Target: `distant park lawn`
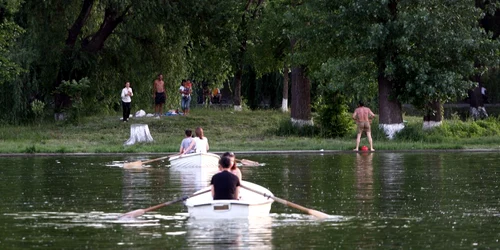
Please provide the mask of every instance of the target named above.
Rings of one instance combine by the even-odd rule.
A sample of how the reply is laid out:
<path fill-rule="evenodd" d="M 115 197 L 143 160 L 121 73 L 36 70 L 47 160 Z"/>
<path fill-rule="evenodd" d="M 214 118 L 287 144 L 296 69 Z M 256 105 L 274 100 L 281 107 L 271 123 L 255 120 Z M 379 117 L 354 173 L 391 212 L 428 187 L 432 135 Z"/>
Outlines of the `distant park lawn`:
<path fill-rule="evenodd" d="M 63 122 L 45 121 L 35 125 L 21 126 L 3 125 L 0 134 L 0 153 L 6 154 L 14 153 L 170 153 L 178 151 L 185 129 L 194 129 L 199 126 L 203 128 L 210 144 L 210 151 L 270 151 L 293 150 L 328 150 L 351 151 L 355 145 L 355 130 L 354 123 L 349 133 L 341 138 L 323 138 L 320 134 L 313 132 L 300 136 L 294 131 L 283 129 L 290 119 L 290 114 L 274 110 L 265 110 L 236 112 L 230 109 L 195 108 L 189 116 L 169 116 L 156 119 L 150 117 L 132 118 L 126 123 L 120 121 L 120 112 L 112 115 L 81 118 L 81 123 L 77 126 Z M 374 146 L 377 151 L 452 149 L 473 149 L 500 150 L 500 121 L 496 116 L 480 121 L 462 121 L 457 118 L 445 120 L 443 126 L 429 131 L 422 131 L 422 117 L 405 116 L 406 128 L 393 140 L 388 140 L 380 130 L 373 128 Z M 122 145 L 130 137 L 130 124 L 147 124 L 155 142 L 143 143 L 127 146 Z M 360 145 L 368 145 L 364 135 Z M 376 128 L 378 123 L 376 119 L 372 127 Z M 312 129 L 317 132 L 322 129 Z"/>

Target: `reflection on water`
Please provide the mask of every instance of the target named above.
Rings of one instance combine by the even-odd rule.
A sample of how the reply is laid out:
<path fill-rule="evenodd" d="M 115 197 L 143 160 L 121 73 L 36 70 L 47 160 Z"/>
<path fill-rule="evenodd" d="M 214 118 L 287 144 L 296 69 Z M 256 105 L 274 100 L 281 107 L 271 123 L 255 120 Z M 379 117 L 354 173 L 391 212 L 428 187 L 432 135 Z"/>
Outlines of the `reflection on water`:
<path fill-rule="evenodd" d="M 181 186 L 183 191 L 190 194 L 196 192 L 196 191 L 209 186 L 212 176 L 218 172 L 218 168 L 199 169 L 197 168 L 170 168 L 171 180 L 180 181 Z"/>
<path fill-rule="evenodd" d="M 62 229 L 66 229 L 76 227 L 106 228 L 110 228 L 114 226 L 114 224 L 120 224 L 124 226 L 141 227 L 159 226 L 159 220 L 154 218 L 150 219 L 132 220 L 116 220 L 120 214 L 99 212 L 82 213 L 66 212 L 20 212 L 18 213 L 6 213 L 5 216 L 11 217 L 22 224 L 22 220 L 31 221 L 36 221 L 36 227 L 42 227 Z"/>
<path fill-rule="evenodd" d="M 123 179 L 122 195 L 124 203 L 124 208 L 128 210 L 134 209 L 135 204 L 139 204 L 143 202 L 151 200 L 151 194 L 148 190 L 151 186 L 150 179 L 148 178 L 149 172 L 143 169 L 128 169 L 123 171 Z"/>
<path fill-rule="evenodd" d="M 374 197 L 374 192 L 373 167 L 373 153 L 367 152 L 363 152 L 359 153 L 356 153 L 356 162 L 355 166 L 356 182 L 356 187 L 357 193 L 356 197 L 360 205 L 364 207 L 362 210 L 366 211 L 371 209 Z"/>
<path fill-rule="evenodd" d="M 189 247 L 193 247 L 205 249 L 229 249 L 233 248 L 254 249 L 272 249 L 272 217 L 264 217 L 262 218 L 255 218 L 250 220 L 246 219 L 226 220 L 194 220 L 190 219 L 186 224 L 188 230 L 187 232 L 186 239 Z"/>
<path fill-rule="evenodd" d="M 404 189 L 403 187 L 405 183 L 404 172 L 405 174 L 404 163 L 404 159 L 402 154 L 392 153 L 388 153 L 383 155 L 380 160 L 381 160 L 380 168 L 379 172 L 381 176 L 379 177 L 381 184 L 381 194 L 380 198 L 383 199 L 384 214 L 393 214 L 397 212 L 403 206 L 402 202 L 404 202 Z"/>

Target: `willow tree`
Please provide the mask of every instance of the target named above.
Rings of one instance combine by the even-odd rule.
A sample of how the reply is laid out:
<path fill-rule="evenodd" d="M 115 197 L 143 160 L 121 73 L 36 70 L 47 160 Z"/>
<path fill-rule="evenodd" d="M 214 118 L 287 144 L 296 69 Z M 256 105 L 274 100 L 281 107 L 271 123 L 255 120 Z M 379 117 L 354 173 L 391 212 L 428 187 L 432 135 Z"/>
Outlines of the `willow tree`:
<path fill-rule="evenodd" d="M 14 15 L 17 11 L 19 7 L 20 1 L 18 0 L 12 0 L 8 1 L 4 1 L 0 2 L 0 79 L 0 83 L 11 80 L 20 72 L 20 68 L 18 64 L 12 59 L 13 53 L 12 48 L 14 47 L 16 40 L 23 31 L 19 25 L 14 21 Z"/>
<path fill-rule="evenodd" d="M 307 5 L 300 1 L 281 0 L 270 2 L 264 12 L 264 17 L 260 27 L 261 31 L 266 37 L 258 39 L 261 45 L 268 46 L 268 49 L 263 48 L 264 53 L 259 53 L 263 59 L 262 62 L 258 63 L 260 69 L 279 70 L 283 72 L 285 82 L 283 85 L 283 99 L 282 109 L 287 111 L 288 93 L 288 71 L 291 70 L 291 122 L 297 126 L 312 125 L 313 123 L 311 111 L 311 83 L 309 77 L 309 66 L 314 63 L 316 59 L 308 55 L 309 45 L 308 32 L 314 29 L 309 22 L 313 14 L 308 11 Z"/>
<path fill-rule="evenodd" d="M 262 15 L 257 24 L 251 27 L 253 33 L 256 38 L 248 49 L 250 60 L 254 69 L 256 70 L 258 76 L 274 72 L 280 72 L 283 77 L 282 88 L 282 101 L 281 110 L 288 113 L 289 89 L 290 59 L 289 55 L 291 50 L 290 41 L 287 31 L 290 25 L 286 18 L 283 18 L 286 11 L 286 7 L 285 3 L 278 1 L 269 1 L 263 10 Z"/>
<path fill-rule="evenodd" d="M 175 93 L 174 88 L 178 88 L 178 81 L 188 73 L 184 63 L 185 47 L 186 42 L 185 25 L 179 17 L 185 16 L 176 2 L 165 2 L 151 1 L 142 3 L 126 0 L 108 0 L 104 1 L 86 0 L 82 1 L 46 0 L 43 4 L 33 1 L 24 2 L 17 16 L 21 26 L 28 30 L 22 38 L 22 44 L 31 54 L 27 73 L 24 82 L 34 82 L 40 87 L 27 94 L 43 96 L 47 103 L 52 103 L 56 112 L 61 112 L 72 104 L 66 93 L 55 91 L 62 81 L 77 80 L 89 78 L 92 92 L 83 98 L 89 111 L 108 110 L 118 105 L 116 94 L 125 81 L 130 81 L 136 92 L 134 103 L 144 109 L 149 108 L 151 104 L 152 81 L 159 72 L 165 73 L 167 89 Z M 174 105 L 173 99 L 169 98 L 170 103 Z"/>
<path fill-rule="evenodd" d="M 19 122 L 19 115 L 23 110 L 27 110 L 28 98 L 18 99 L 14 97 L 22 93 L 23 87 L 14 81 L 22 71 L 22 65 L 20 65 L 18 59 L 21 53 L 17 52 L 19 48 L 17 44 L 19 36 L 23 33 L 23 29 L 16 23 L 14 17 L 20 5 L 21 1 L 17 0 L 0 1 L 0 98 L 0 115 L 1 119 L 8 120 L 15 123 Z M 14 96 L 12 92 L 16 93 Z"/>
<path fill-rule="evenodd" d="M 242 67 L 246 50 L 247 34 L 246 28 L 247 16 L 253 1 L 219 1 L 215 2 L 206 0 L 190 0 L 182 2 L 183 8 L 189 11 L 184 20 L 188 28 L 187 31 L 189 39 L 186 47 L 187 57 L 187 61 L 190 66 L 190 73 L 191 77 L 199 82 L 205 82 L 210 85 L 214 86 L 221 85 L 229 79 L 238 79 L 232 90 L 232 99 L 236 109 L 241 108 L 241 83 Z"/>

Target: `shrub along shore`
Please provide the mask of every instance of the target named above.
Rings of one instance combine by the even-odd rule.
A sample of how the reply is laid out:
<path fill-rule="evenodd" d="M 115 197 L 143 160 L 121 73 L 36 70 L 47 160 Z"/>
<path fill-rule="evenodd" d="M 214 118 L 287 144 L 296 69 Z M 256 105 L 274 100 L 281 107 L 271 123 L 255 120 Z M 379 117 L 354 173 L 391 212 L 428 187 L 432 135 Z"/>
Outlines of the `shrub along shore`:
<path fill-rule="evenodd" d="M 150 117 L 132 118 L 126 123 L 120 121 L 120 114 L 87 117 L 81 118 L 78 125 L 61 122 L 45 121 L 38 124 L 17 126 L 3 125 L 0 131 L 0 154 L 25 153 L 169 153 L 178 151 L 185 129 L 193 130 L 200 125 L 203 129 L 210 144 L 210 151 L 218 152 L 227 151 L 271 151 L 294 150 L 326 150 L 352 151 L 355 145 L 355 127 L 353 121 L 350 133 L 340 138 L 325 138 L 321 136 L 321 129 L 316 127 L 297 129 L 289 124 L 290 114 L 277 111 L 264 110 L 235 112 L 229 109 L 218 110 L 202 108 L 192 109 L 190 116 L 169 116 L 158 119 Z M 478 121 L 462 121 L 457 118 L 445 120 L 443 126 L 427 131 L 422 131 L 422 117 L 404 117 L 407 127 L 392 140 L 387 139 L 382 132 L 377 129 L 378 124 L 376 119 L 372 125 L 374 148 L 379 151 L 418 150 L 448 150 L 469 149 L 500 150 L 500 119 L 496 117 Z M 130 136 L 130 128 L 131 124 L 147 124 L 155 142 L 143 143 L 127 146 L 122 145 Z M 364 134 L 360 146 L 369 144 Z"/>

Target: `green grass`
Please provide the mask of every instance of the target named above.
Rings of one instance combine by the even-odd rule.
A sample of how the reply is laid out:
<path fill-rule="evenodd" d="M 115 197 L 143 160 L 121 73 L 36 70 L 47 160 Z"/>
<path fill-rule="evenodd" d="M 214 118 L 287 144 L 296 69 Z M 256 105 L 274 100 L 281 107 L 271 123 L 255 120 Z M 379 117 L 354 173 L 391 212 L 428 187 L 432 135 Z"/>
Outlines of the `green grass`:
<path fill-rule="evenodd" d="M 146 118 L 133 118 L 126 124 L 119 120 L 120 114 L 109 116 L 98 116 L 82 118 L 82 123 L 76 126 L 61 122 L 46 122 L 39 125 L 15 126 L 3 125 L 0 129 L 0 153 L 168 153 L 178 151 L 179 145 L 184 136 L 184 129 L 194 129 L 199 126 L 203 127 L 205 134 L 209 139 L 211 151 L 263 151 L 286 150 L 352 150 L 355 144 L 355 133 L 354 126 L 345 138 L 323 138 L 317 135 L 320 128 L 308 128 L 302 131 L 291 128 L 288 123 L 291 114 L 278 111 L 250 111 L 236 112 L 229 109 L 219 110 L 198 108 L 193 110 L 190 116 L 173 116 L 160 119 Z M 373 128 L 374 147 L 378 150 L 453 149 L 500 149 L 500 121 L 496 118 L 473 122 L 464 122 L 454 119 L 445 121 L 443 126 L 429 131 L 422 131 L 422 117 L 403 117 L 407 122 L 406 128 L 393 140 L 388 140 L 381 131 Z M 130 125 L 137 123 L 148 124 L 154 142 L 123 147 L 123 143 L 130 137 Z M 360 145 L 368 145 L 364 135 Z M 377 128 L 376 120 L 372 126 Z"/>

